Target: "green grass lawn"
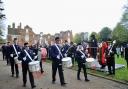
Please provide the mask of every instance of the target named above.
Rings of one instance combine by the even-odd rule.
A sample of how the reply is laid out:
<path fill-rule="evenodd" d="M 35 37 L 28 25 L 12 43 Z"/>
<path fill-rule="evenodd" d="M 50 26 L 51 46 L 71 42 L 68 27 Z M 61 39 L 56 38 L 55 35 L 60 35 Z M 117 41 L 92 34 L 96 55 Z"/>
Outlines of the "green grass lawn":
<path fill-rule="evenodd" d="M 124 64 L 125 66 L 124 68 L 116 69 L 115 77 L 114 75 L 110 76 L 108 76 L 106 72 L 102 72 L 94 70 L 88 69 L 88 72 L 91 73 L 101 76 L 111 79 L 117 80 L 125 82 L 128 82 L 128 69 L 127 69 L 126 65 L 127 67 L 125 59 L 120 57 L 118 59 L 117 56 L 115 56 L 115 60 L 116 64 Z"/>
<path fill-rule="evenodd" d="M 125 68 L 123 68 L 116 70 L 116 74 L 114 78 L 117 79 L 125 81 L 128 81 L 128 71 L 125 59 L 120 57 L 118 59 L 116 56 L 116 60 L 115 60 L 117 64 L 124 64 L 125 66 Z"/>

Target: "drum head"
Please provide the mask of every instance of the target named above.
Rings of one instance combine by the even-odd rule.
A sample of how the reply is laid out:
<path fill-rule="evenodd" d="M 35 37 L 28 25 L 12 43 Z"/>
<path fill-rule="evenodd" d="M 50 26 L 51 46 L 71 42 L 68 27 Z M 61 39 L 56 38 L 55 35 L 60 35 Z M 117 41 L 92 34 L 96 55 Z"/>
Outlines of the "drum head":
<path fill-rule="evenodd" d="M 68 61 L 72 59 L 70 57 L 66 57 L 61 60 L 63 61 Z"/>
<path fill-rule="evenodd" d="M 39 63 L 39 61 L 33 61 L 28 64 L 30 65 L 34 65 Z"/>
<path fill-rule="evenodd" d="M 89 62 L 93 62 L 94 60 L 94 58 L 87 58 L 86 61 Z"/>

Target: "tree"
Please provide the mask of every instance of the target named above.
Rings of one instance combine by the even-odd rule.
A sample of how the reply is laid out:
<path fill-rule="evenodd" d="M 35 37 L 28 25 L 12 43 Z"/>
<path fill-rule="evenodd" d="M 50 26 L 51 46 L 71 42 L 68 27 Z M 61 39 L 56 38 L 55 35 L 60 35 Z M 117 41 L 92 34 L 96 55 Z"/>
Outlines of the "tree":
<path fill-rule="evenodd" d="M 3 35 L 4 25 L 3 23 L 5 16 L 6 15 L 1 12 L 4 10 L 3 6 L 3 2 L 0 0 L 0 43 L 3 43 L 4 41 L 3 37 L 2 37 Z"/>
<path fill-rule="evenodd" d="M 120 22 L 127 30 L 128 28 L 128 4 L 124 6 L 124 12 L 122 16 L 122 18 Z"/>
<path fill-rule="evenodd" d="M 118 23 L 116 27 L 114 29 L 112 33 L 112 39 L 117 41 L 117 43 L 120 43 L 118 44 L 128 42 L 128 31 L 125 27 L 120 24 L 122 23 Z"/>
<path fill-rule="evenodd" d="M 94 35 L 96 36 L 94 37 L 98 40 L 96 41 L 99 41 L 99 34 L 95 32 L 92 32 L 90 35 L 89 40 L 91 40 L 91 36 Z"/>
<path fill-rule="evenodd" d="M 106 27 L 104 27 L 99 33 L 101 41 L 106 41 L 110 39 L 111 39 L 111 34 L 112 30 L 110 28 Z"/>
<path fill-rule="evenodd" d="M 76 44 L 81 43 L 81 37 L 80 33 L 76 33 L 74 37 L 73 38 L 73 42 L 78 43 Z"/>

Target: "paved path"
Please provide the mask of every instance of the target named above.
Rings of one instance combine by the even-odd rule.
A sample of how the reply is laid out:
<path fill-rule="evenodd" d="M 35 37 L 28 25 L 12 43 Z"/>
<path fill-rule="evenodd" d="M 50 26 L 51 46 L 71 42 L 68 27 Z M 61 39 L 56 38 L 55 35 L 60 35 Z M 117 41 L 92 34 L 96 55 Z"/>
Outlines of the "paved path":
<path fill-rule="evenodd" d="M 69 69 L 65 69 L 64 72 L 66 82 L 68 83 L 66 87 L 61 87 L 58 76 L 58 72 L 57 75 L 57 79 L 56 84 L 52 84 L 51 81 L 51 66 L 52 65 L 44 63 L 46 64 L 42 65 L 44 66 L 45 73 L 44 74 L 40 79 L 36 79 L 35 82 L 37 86 L 35 89 L 128 89 L 128 85 L 126 85 L 118 83 L 112 81 L 97 77 L 89 75 L 88 76 L 89 80 L 90 78 L 90 82 L 85 82 L 84 79 L 83 74 L 81 74 L 81 79 L 83 80 L 79 81 L 76 78 L 76 76 L 77 72 L 73 70 Z M 22 87 L 22 80 L 21 67 L 20 70 L 20 78 L 10 77 L 11 72 L 10 71 L 10 66 L 7 66 L 5 61 L 2 60 L 0 56 L 0 89 L 31 89 L 29 80 L 29 78 L 27 82 L 27 86 L 26 88 Z"/>

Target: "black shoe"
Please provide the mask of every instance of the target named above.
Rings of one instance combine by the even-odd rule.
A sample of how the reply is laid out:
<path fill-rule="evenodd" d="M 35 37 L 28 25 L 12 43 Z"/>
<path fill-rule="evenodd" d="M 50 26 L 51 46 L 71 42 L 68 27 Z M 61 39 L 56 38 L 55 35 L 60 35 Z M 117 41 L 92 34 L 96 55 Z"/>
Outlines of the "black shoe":
<path fill-rule="evenodd" d="M 86 82 L 91 81 L 89 79 L 85 79 Z"/>
<path fill-rule="evenodd" d="M 42 70 L 41 73 L 42 74 L 45 72 Z"/>
<path fill-rule="evenodd" d="M 11 77 L 14 77 L 14 74 L 12 74 Z"/>
<path fill-rule="evenodd" d="M 23 84 L 23 87 L 26 87 L 26 84 Z"/>
<path fill-rule="evenodd" d="M 65 87 L 67 83 L 62 83 L 61 86 Z"/>
<path fill-rule="evenodd" d="M 16 75 L 16 78 L 19 78 L 19 75 Z"/>
<path fill-rule="evenodd" d="M 52 81 L 52 84 L 55 84 L 55 81 Z"/>
<path fill-rule="evenodd" d="M 82 80 L 79 78 L 77 78 L 77 80 Z"/>
<path fill-rule="evenodd" d="M 36 85 L 34 85 L 33 84 L 32 89 L 36 87 Z"/>

